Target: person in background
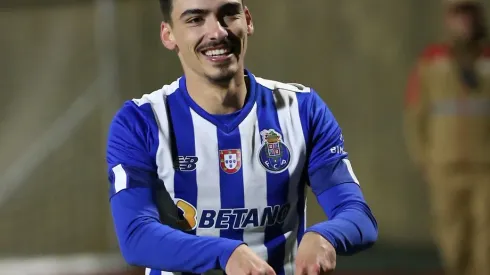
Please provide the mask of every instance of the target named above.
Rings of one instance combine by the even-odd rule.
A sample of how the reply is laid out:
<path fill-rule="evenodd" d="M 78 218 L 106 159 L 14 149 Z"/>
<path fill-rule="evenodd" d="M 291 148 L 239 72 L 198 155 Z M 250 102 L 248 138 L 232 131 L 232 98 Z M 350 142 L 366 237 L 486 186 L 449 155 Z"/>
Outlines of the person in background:
<path fill-rule="evenodd" d="M 443 43 L 428 46 L 421 55 L 409 79 L 406 93 L 405 116 L 405 133 L 409 155 L 429 184 L 433 227 L 436 241 L 447 274 L 456 274 L 461 275 L 472 274 L 477 275 L 490 274 L 490 48 L 488 43 L 482 3 L 475 0 L 444 0 L 446 39 Z"/>

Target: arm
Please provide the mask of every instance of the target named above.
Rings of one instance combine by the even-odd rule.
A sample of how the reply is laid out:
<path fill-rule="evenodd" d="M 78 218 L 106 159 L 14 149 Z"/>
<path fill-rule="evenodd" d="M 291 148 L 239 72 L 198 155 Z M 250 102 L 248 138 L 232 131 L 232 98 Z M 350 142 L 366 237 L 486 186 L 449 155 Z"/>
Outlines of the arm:
<path fill-rule="evenodd" d="M 155 158 L 152 154 L 158 141 L 156 127 L 150 127 L 151 123 L 155 123 L 151 109 L 147 106 L 139 107 L 132 103 L 127 103 L 114 119 L 110 127 L 107 149 L 107 161 L 109 168 L 110 194 L 110 204 L 117 237 L 122 255 L 129 264 L 167 271 L 202 273 L 212 269 L 224 269 L 231 254 L 242 242 L 213 237 L 200 237 L 182 232 L 161 223 L 161 218 L 154 201 L 153 187 L 162 183 L 158 180 Z"/>
<path fill-rule="evenodd" d="M 424 78 L 424 66 L 426 57 L 423 57 L 412 71 L 408 83 L 405 95 L 404 125 L 405 141 L 409 157 L 417 167 L 424 167 L 426 147 L 426 138 L 427 106 L 428 104 L 427 95 Z"/>
<path fill-rule="evenodd" d="M 310 142 L 311 146 L 309 156 L 308 170 L 310 186 L 320 205 L 329 219 L 314 225 L 306 230 L 306 232 L 314 232 L 319 234 L 330 242 L 338 254 L 345 255 L 352 254 L 369 247 L 376 241 L 378 232 L 377 223 L 369 207 L 363 197 L 358 181 L 353 173 L 351 165 L 344 150 L 344 140 L 339 126 L 330 110 L 317 94 L 312 91 L 309 109 L 310 110 L 309 128 Z"/>

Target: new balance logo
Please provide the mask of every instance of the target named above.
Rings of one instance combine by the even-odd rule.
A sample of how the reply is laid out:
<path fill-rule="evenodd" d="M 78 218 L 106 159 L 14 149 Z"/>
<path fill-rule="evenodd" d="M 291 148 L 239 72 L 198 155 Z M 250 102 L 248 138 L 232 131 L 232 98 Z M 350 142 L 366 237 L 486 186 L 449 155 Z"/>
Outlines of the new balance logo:
<path fill-rule="evenodd" d="M 196 164 L 198 160 L 198 157 L 194 156 L 179 156 L 178 158 L 179 162 L 179 167 L 177 168 L 181 171 L 194 171 L 196 168 Z"/>

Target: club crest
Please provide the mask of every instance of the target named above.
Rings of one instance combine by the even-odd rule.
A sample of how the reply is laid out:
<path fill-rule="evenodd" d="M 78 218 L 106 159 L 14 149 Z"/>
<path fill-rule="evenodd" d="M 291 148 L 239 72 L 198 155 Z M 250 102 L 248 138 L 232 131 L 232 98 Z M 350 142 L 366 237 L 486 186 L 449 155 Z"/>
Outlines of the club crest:
<path fill-rule="evenodd" d="M 241 150 L 239 149 L 231 149 L 229 150 L 221 150 L 219 151 L 220 159 L 220 166 L 223 171 L 228 174 L 233 174 L 240 170 L 242 161 L 241 160 Z"/>
<path fill-rule="evenodd" d="M 263 167 L 267 170 L 272 173 L 280 173 L 284 171 L 289 167 L 290 161 L 290 152 L 287 146 L 283 143 L 281 134 L 272 129 L 264 130 L 260 132 L 262 139 L 262 146 L 259 153 L 259 160 Z"/>

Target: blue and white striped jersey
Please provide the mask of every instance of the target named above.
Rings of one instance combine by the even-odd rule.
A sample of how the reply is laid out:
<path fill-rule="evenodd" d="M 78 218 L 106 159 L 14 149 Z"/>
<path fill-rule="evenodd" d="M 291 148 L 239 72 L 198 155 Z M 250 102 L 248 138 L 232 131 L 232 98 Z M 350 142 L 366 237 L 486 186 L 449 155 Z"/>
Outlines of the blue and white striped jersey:
<path fill-rule="evenodd" d="M 236 113 L 223 116 L 210 115 L 197 105 L 187 93 L 185 76 L 142 98 L 126 102 L 116 116 L 110 133 L 107 157 L 112 197 L 133 188 L 165 189 L 174 205 L 178 207 L 182 219 L 177 222 L 180 230 L 192 235 L 226 238 L 246 243 L 261 257 L 267 260 L 278 274 L 293 274 L 296 249 L 305 231 L 306 206 L 305 189 L 313 174 L 324 167 L 335 165 L 330 174 L 322 173 L 322 185 L 313 187 L 316 194 L 341 183 L 358 183 L 344 149 L 344 142 L 340 127 L 326 105 L 313 89 L 297 84 L 286 84 L 256 77 L 246 70 L 249 81 L 249 93 L 243 109 Z M 148 265 L 147 274 L 174 274 L 178 269 L 163 271 Z"/>

